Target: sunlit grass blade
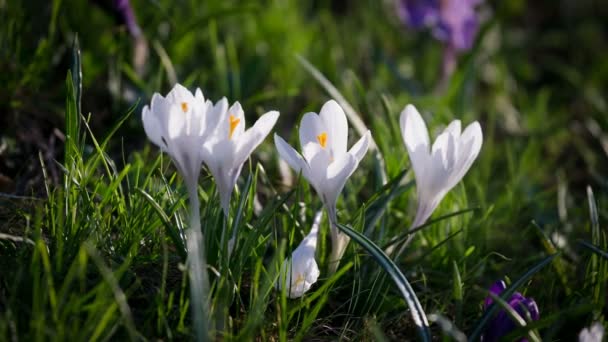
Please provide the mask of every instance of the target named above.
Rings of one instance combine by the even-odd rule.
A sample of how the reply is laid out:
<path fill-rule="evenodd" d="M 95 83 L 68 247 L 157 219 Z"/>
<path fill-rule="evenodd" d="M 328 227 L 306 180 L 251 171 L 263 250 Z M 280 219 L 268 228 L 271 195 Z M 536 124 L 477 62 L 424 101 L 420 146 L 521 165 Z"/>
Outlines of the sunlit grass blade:
<path fill-rule="evenodd" d="M 365 236 L 349 227 L 338 223 L 336 226 L 371 254 L 379 265 L 390 275 L 400 292 L 409 308 L 413 319 L 418 331 L 419 336 L 422 341 L 431 341 L 431 334 L 428 325 L 428 321 L 425 313 L 414 291 L 405 276 L 394 262 L 375 244 Z"/>
<path fill-rule="evenodd" d="M 556 253 L 547 257 L 530 269 L 521 277 L 516 281 L 512 283 L 509 287 L 502 292 L 500 298 L 504 300 L 511 297 L 515 291 L 533 276 L 550 263 L 560 253 Z M 492 316 L 498 311 L 499 307 L 494 303 L 487 309 L 485 313 L 478 321 L 476 327 L 473 332 L 470 336 L 470 340 L 475 341 L 479 340 L 480 337 L 483 332 L 486 325 Z"/>

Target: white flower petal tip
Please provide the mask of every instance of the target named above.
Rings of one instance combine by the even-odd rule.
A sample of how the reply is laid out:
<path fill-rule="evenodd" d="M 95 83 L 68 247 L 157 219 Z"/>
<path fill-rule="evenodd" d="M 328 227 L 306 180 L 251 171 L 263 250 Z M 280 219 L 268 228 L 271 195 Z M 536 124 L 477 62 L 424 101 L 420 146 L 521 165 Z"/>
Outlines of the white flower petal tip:
<path fill-rule="evenodd" d="M 206 140 L 202 147 L 201 156 L 215 180 L 220 197 L 220 203 L 225 215 L 229 216 L 229 206 L 232 192 L 239 176 L 243 165 L 254 151 L 268 135 L 278 120 L 279 115 L 277 111 L 268 112 L 258 119 L 252 127 L 245 129 L 245 117 L 242 107 L 238 102 L 229 108 L 224 98 L 219 104 L 213 107 L 213 118 L 209 118 L 210 122 Z"/>
<path fill-rule="evenodd" d="M 206 116 L 208 106 L 199 88 L 196 92 L 196 96 L 180 84 L 176 84 L 166 97 L 156 93 L 152 96 L 150 105 L 143 106 L 142 119 L 145 132 L 149 139 L 162 150 L 170 155 L 177 168 L 186 181 L 190 191 L 195 191 L 199 173 L 202 163 L 199 150 L 205 140 Z"/>
<path fill-rule="evenodd" d="M 603 325 L 599 322 L 595 322 L 589 328 L 585 328 L 579 333 L 578 340 L 580 342 L 599 342 L 603 341 L 603 338 L 605 333 L 605 329 Z"/>
<path fill-rule="evenodd" d="M 413 105 L 407 105 L 400 115 L 400 125 L 402 136 L 410 158 L 411 164 L 415 174 L 418 198 L 418 209 L 412 227 L 421 226 L 432 214 L 443 198 L 465 175 L 479 154 L 483 141 L 481 126 L 476 121 L 470 124 L 461 132 L 461 121 L 455 120 L 449 124 L 444 131 L 440 134 L 431 146 L 427 127 L 421 115 Z"/>
<path fill-rule="evenodd" d="M 281 266 L 280 275 L 275 287 L 280 290 L 285 287 L 289 288 L 288 295 L 289 298 L 298 298 L 308 291 L 311 287 L 318 279 L 320 272 L 315 259 L 315 254 L 317 243 L 317 237 L 323 211 L 319 211 L 316 215 L 310 232 L 302 241 L 292 254 L 291 259 L 286 259 Z"/>

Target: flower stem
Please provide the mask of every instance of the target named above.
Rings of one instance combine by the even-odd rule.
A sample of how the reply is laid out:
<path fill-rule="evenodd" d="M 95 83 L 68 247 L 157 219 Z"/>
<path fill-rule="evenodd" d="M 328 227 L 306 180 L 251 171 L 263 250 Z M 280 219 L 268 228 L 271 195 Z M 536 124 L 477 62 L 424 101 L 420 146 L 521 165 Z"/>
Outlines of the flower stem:
<path fill-rule="evenodd" d="M 197 186 L 189 187 L 190 219 L 190 226 L 187 236 L 188 262 L 189 268 L 191 299 L 191 304 L 193 323 L 196 335 L 196 341 L 202 342 L 211 340 L 208 333 L 209 321 L 208 296 L 209 282 L 207 272 L 204 241 L 200 221 L 200 205 L 197 192 Z"/>
<path fill-rule="evenodd" d="M 337 222 L 337 218 L 335 206 L 331 207 L 327 205 L 327 210 L 329 218 L 330 229 L 330 233 L 332 244 L 332 249 L 330 255 L 329 262 L 329 266 L 328 270 L 330 275 L 333 275 L 337 270 L 341 259 L 345 251 L 350 239 L 347 235 L 341 232 L 335 224 Z"/>

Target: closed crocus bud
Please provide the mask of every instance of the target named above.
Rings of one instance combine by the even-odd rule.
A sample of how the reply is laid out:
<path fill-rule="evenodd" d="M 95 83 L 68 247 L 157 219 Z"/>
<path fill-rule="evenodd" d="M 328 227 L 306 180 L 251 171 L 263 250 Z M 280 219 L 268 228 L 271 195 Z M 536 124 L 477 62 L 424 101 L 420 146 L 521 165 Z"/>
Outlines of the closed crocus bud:
<path fill-rule="evenodd" d="M 473 122 L 461 133 L 461 122 L 457 120 L 453 121 L 436 139 L 431 147 L 427 126 L 417 110 L 413 105 L 407 105 L 401 114 L 400 121 L 401 132 L 410 158 L 411 165 L 415 174 L 418 202 L 417 213 L 411 228 L 419 227 L 428 219 L 444 197 L 465 175 L 479 154 L 483 140 L 481 128 L 478 122 Z"/>
<path fill-rule="evenodd" d="M 183 177 L 191 195 L 195 194 L 198 182 L 198 178 L 203 161 L 200 150 L 207 137 L 206 122 L 209 116 L 215 116 L 219 112 L 225 111 L 228 102 L 224 99 L 214 106 L 210 101 L 204 99 L 202 92 L 199 88 L 194 94 L 180 84 L 176 84 L 165 98 L 156 92 L 152 97 L 150 106 L 146 105 L 142 111 L 142 117 L 145 133 L 152 142 L 169 155 Z"/>
<path fill-rule="evenodd" d="M 509 315 L 503 310 L 501 310 L 487 323 L 485 331 L 481 338 L 482 342 L 491 342 L 498 341 L 503 337 L 507 335 L 517 327 L 515 323 Z M 524 297 L 521 293 L 515 292 L 506 302 L 524 319 L 528 317 L 533 321 L 537 321 L 540 317 L 538 307 L 533 299 Z M 502 281 L 498 281 L 490 287 L 489 291 L 499 297 L 506 288 L 506 284 Z M 489 295 L 484 302 L 484 310 L 487 310 L 494 301 Z M 527 342 L 527 339 L 523 338 L 518 342 Z"/>
<path fill-rule="evenodd" d="M 221 206 L 227 218 L 229 211 L 229 206 L 231 195 L 241 171 L 243 165 L 252 153 L 266 137 L 272 129 L 280 114 L 276 111 L 271 111 L 261 116 L 252 127 L 246 130 L 244 112 L 239 102 L 229 108 L 223 107 L 207 119 L 207 138 L 200 148 L 200 155 L 214 177 L 220 196 Z"/>
<path fill-rule="evenodd" d="M 289 298 L 296 298 L 300 297 L 311 288 L 311 287 L 317 280 L 320 274 L 318 266 L 315 259 L 315 254 L 317 243 L 317 235 L 322 216 L 322 211 L 319 211 L 316 215 L 310 232 L 293 252 L 290 258 L 286 259 L 281 266 L 280 275 L 276 285 L 277 289 L 281 289 L 284 287 L 289 288 L 288 295 Z"/>
<path fill-rule="evenodd" d="M 602 342 L 605 331 L 604 326 L 599 322 L 595 322 L 589 328 L 585 328 L 579 333 L 578 342 Z"/>

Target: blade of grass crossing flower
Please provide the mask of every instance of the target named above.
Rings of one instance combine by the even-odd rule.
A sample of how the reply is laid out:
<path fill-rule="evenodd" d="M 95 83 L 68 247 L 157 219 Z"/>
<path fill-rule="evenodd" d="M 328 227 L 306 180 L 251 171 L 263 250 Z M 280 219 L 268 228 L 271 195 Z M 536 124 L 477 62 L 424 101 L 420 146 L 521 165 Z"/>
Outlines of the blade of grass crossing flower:
<path fill-rule="evenodd" d="M 520 327 L 526 327 L 527 323 L 525 319 L 519 315 L 520 314 L 503 299 L 499 296 L 490 291 L 489 290 L 488 294 L 498 306 L 500 306 L 515 323 Z M 538 342 L 542 341 L 536 332 L 530 330 L 526 333 L 530 340 Z"/>
<path fill-rule="evenodd" d="M 578 242 L 580 244 L 598 255 L 608 260 L 608 252 L 603 250 L 597 246 L 594 245 L 586 241 L 582 240 Z"/>
<path fill-rule="evenodd" d="M 413 319 L 418 331 L 419 336 L 422 341 L 431 341 L 431 336 L 426 315 L 414 291 L 406 278 L 394 262 L 375 244 L 365 236 L 347 226 L 337 223 L 337 227 L 371 254 L 379 265 L 390 275 L 403 297 L 410 310 Z"/>
<path fill-rule="evenodd" d="M 556 253 L 547 257 L 537 264 L 531 268 L 521 277 L 516 281 L 512 283 L 509 287 L 502 292 L 500 298 L 503 299 L 510 298 L 516 290 L 542 269 L 550 263 L 560 253 Z M 479 320 L 475 329 L 471 335 L 470 334 L 469 340 L 473 341 L 477 341 L 480 337 L 484 330 L 485 326 L 489 320 L 496 312 L 499 308 L 496 304 L 492 304 L 485 313 Z"/>

